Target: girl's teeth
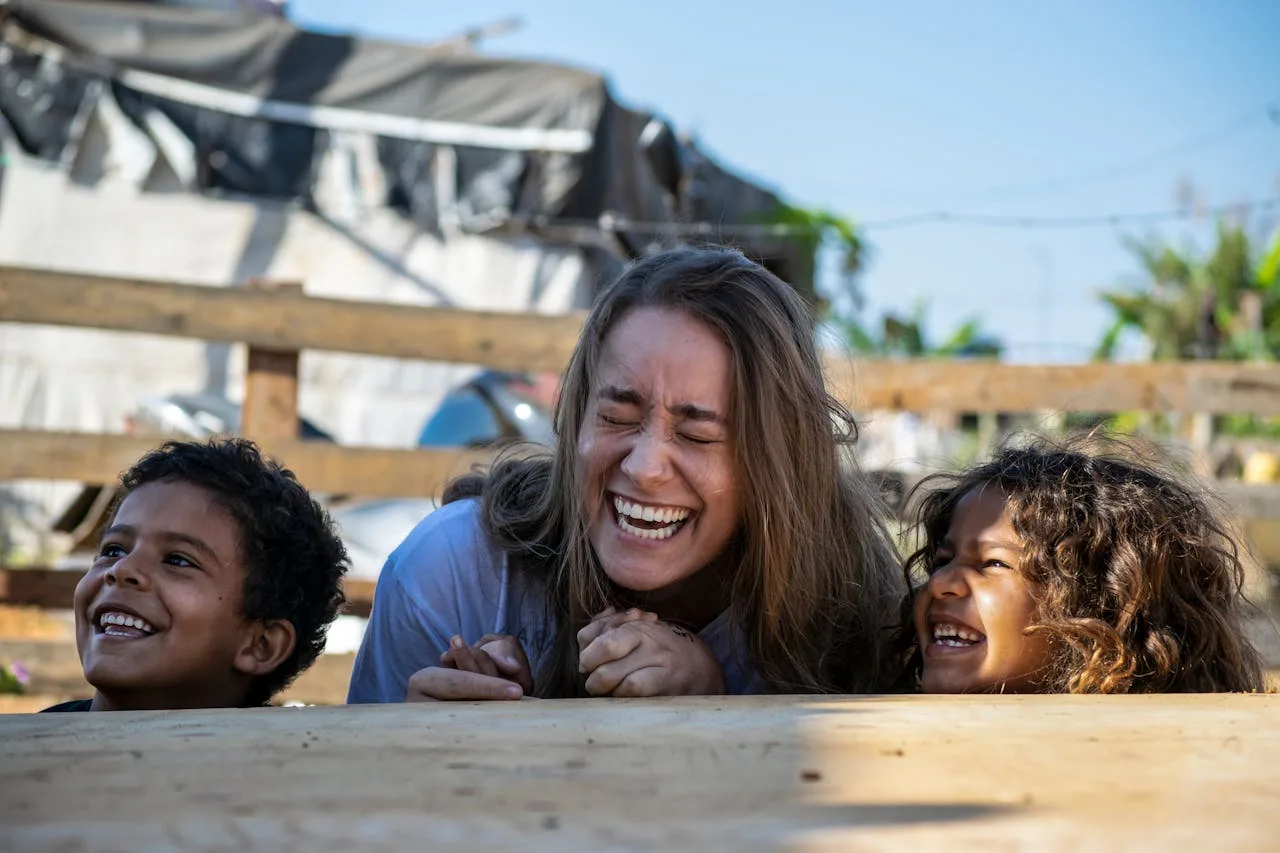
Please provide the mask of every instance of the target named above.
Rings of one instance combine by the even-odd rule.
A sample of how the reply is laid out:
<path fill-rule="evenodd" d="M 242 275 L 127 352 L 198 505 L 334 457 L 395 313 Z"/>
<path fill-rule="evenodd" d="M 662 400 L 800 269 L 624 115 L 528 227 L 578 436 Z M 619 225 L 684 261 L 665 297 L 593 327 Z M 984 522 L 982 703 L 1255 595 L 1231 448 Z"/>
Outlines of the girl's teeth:
<path fill-rule="evenodd" d="M 979 633 L 957 625 L 946 623 L 939 623 L 934 626 L 933 633 L 935 641 L 945 645 L 970 645 L 981 641 L 985 638 Z"/>

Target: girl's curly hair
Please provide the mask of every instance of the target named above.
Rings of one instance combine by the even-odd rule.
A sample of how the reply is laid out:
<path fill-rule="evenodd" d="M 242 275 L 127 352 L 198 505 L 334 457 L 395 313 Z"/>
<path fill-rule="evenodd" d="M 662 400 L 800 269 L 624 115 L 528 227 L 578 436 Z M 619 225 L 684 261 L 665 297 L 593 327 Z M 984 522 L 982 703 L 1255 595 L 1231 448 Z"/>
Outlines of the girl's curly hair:
<path fill-rule="evenodd" d="M 1164 457 L 1153 449 L 1139 451 L 1136 444 L 1094 434 L 1060 444 L 1041 439 L 1001 449 L 992 460 L 958 475 L 935 475 L 918 484 L 915 517 L 924 544 L 906 560 L 907 585 L 918 588 L 921 569 L 927 573 L 961 498 L 978 487 L 995 486 L 1007 493 L 1013 527 L 1024 543 L 1020 570 L 1038 593 L 1038 623 L 1027 629 L 1049 637 L 1052 660 L 1043 685 L 1048 692 L 1098 693 L 1224 692 L 1261 690 L 1265 686 L 1261 658 L 1244 633 L 1245 573 L 1237 544 L 1228 531 L 1227 512 L 1221 501 L 1173 470 Z"/>

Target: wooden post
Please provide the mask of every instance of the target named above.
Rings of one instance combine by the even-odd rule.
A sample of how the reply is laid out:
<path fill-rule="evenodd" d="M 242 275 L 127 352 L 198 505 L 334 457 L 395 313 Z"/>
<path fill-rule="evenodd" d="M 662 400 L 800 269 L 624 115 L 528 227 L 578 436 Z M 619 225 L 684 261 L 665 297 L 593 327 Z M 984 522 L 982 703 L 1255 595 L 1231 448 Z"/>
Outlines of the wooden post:
<path fill-rule="evenodd" d="M 260 444 L 269 444 L 275 441 L 296 439 L 299 435 L 298 420 L 298 389 L 299 351 L 270 349 L 251 345 L 248 349 L 244 398 L 241 427 L 242 434 Z M 246 283 L 247 288 L 301 293 L 304 287 L 299 283 L 273 282 L 254 278 Z"/>
<path fill-rule="evenodd" d="M 1190 443 L 1192 455 L 1192 467 L 1197 476 L 1207 479 L 1213 479 L 1215 474 L 1213 467 L 1212 450 L 1214 427 L 1214 417 L 1212 413 L 1204 412 L 1197 412 L 1192 414 L 1190 428 Z"/>
<path fill-rule="evenodd" d="M 978 458 L 985 461 L 992 457 L 1000 439 L 999 430 L 999 416 L 997 412 L 991 411 L 983 411 L 978 414 L 977 434 Z"/>

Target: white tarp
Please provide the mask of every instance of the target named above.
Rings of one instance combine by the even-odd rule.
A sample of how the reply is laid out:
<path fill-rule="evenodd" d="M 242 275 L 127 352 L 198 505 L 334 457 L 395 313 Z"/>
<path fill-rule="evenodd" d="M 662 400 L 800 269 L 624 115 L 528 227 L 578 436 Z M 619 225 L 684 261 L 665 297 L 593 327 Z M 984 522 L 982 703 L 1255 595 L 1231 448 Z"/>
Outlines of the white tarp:
<path fill-rule="evenodd" d="M 359 168 L 370 141 L 336 136 L 318 177 L 317 213 L 276 201 L 220 199 L 190 193 L 181 186 L 181 156 L 167 153 L 111 111 L 109 97 L 87 117 L 79 143 L 57 167 L 25 156 L 10 141 L 0 201 L 0 263 L 226 287 L 256 276 L 303 282 L 306 293 L 331 297 L 488 310 L 559 313 L 584 306 L 595 286 L 594 275 L 580 248 L 550 246 L 530 239 L 496 239 L 478 235 L 429 233 L 397 213 L 373 203 L 381 190 L 369 184 L 379 170 Z M 124 417 L 142 395 L 219 389 L 235 400 L 242 395 L 244 348 L 157 336 L 0 323 L 0 426 L 114 432 L 123 430 Z M 347 445 L 411 446 L 429 413 L 450 386 L 466 378 L 475 367 L 306 351 L 301 360 L 300 411 Z M 75 490 L 75 484 L 0 484 L 0 504 L 21 551 L 30 550 Z"/>

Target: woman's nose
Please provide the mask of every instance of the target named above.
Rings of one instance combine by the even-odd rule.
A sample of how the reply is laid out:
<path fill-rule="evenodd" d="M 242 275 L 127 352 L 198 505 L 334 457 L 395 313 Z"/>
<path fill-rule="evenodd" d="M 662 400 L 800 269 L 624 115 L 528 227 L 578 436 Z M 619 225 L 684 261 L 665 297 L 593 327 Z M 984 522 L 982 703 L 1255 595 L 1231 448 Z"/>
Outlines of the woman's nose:
<path fill-rule="evenodd" d="M 656 485 L 664 481 L 670 474 L 669 443 L 652 430 L 647 430 L 636 435 L 628 453 L 622 461 L 621 468 L 624 474 L 640 487 Z"/>

